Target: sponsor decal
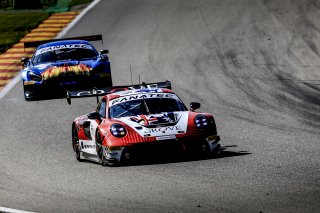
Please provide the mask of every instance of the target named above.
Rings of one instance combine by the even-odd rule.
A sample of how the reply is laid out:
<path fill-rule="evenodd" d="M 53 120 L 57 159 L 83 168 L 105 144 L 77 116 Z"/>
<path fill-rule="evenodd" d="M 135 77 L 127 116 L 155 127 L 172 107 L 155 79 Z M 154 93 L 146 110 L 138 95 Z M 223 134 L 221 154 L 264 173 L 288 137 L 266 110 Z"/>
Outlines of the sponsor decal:
<path fill-rule="evenodd" d="M 77 65 L 73 65 L 69 66 L 67 65 L 57 66 L 53 66 L 45 70 L 41 75 L 44 81 L 45 80 L 52 78 L 60 76 L 59 75 L 72 73 L 75 75 L 85 75 L 89 76 L 92 69 L 91 67 L 85 64 L 79 64 Z"/>
<path fill-rule="evenodd" d="M 153 88 L 157 88 L 158 86 L 158 84 L 151 84 L 143 85 L 142 83 L 142 85 L 127 87 L 130 89 L 140 89 L 141 92 L 157 92 L 160 90 L 158 89 L 151 89 Z"/>
<path fill-rule="evenodd" d="M 145 126 L 150 125 L 162 124 L 167 123 L 175 123 L 176 121 L 176 115 L 172 112 L 167 112 L 169 113 L 150 115 L 138 116 L 134 116 L 130 117 L 130 120 Z"/>
<path fill-rule="evenodd" d="M 94 145 L 84 145 L 82 141 L 81 143 L 81 148 L 84 149 L 88 149 L 92 148 L 94 149 L 97 147 Z"/>
<path fill-rule="evenodd" d="M 175 118 L 175 122 L 171 124 L 166 123 L 160 124 L 151 125 L 139 124 L 139 121 L 144 123 L 143 119 L 150 118 L 152 115 L 143 115 L 127 117 L 120 118 L 116 119 L 122 122 L 123 122 L 129 126 L 137 133 L 142 137 L 159 137 L 165 135 L 174 135 L 186 133 L 187 129 L 188 120 L 188 116 L 189 112 L 185 111 L 186 112 L 173 112 Z M 153 114 L 153 117 L 155 115 L 163 115 L 161 114 Z"/>
<path fill-rule="evenodd" d="M 100 77 L 110 77 L 112 75 L 109 73 L 102 73 L 101 72 Z"/>
<path fill-rule="evenodd" d="M 178 126 L 166 126 L 164 127 L 150 128 L 146 128 L 144 131 L 145 134 L 156 133 L 166 133 L 168 131 L 183 131 L 182 127 Z"/>
<path fill-rule="evenodd" d="M 63 49 L 73 48 L 88 49 L 93 49 L 90 45 L 84 44 L 66 44 L 64 45 L 60 45 L 48 47 L 43 48 L 38 50 L 35 54 L 36 56 L 40 54 L 42 54 L 46 52 L 58 50 Z"/>
<path fill-rule="evenodd" d="M 147 117 L 148 121 L 148 123 L 152 125 L 153 124 L 168 123 L 172 123 L 176 122 L 176 117 L 174 113 L 173 112 L 169 112 L 167 113 L 166 113 L 158 115 L 152 115 Z"/>
<path fill-rule="evenodd" d="M 93 95 L 106 93 L 108 91 L 106 91 L 102 89 L 97 89 L 99 90 L 95 90 L 89 91 L 90 90 L 78 92 L 76 95 L 77 96 L 82 96 Z"/>
<path fill-rule="evenodd" d="M 162 136 L 156 137 L 157 142 L 158 141 L 163 140 L 169 140 L 176 139 L 176 136 L 174 135 L 165 135 L 167 136 Z"/>
<path fill-rule="evenodd" d="M 142 99 L 155 98 L 169 98 L 179 100 L 177 96 L 175 94 L 169 93 L 148 93 L 144 94 L 139 94 L 127 96 L 123 96 L 119 98 L 114 99 L 110 101 L 110 106 L 111 106 L 122 103 L 129 101 Z"/>
<path fill-rule="evenodd" d="M 145 125 L 145 120 L 139 116 L 133 116 L 129 118 L 131 119 L 130 120 L 134 122 L 138 123 L 142 125 Z"/>

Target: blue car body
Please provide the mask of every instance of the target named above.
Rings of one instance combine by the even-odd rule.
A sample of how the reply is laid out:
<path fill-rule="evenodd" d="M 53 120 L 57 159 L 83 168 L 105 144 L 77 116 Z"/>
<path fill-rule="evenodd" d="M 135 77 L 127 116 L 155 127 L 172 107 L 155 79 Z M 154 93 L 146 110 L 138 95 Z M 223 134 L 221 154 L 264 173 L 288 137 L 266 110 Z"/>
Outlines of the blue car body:
<path fill-rule="evenodd" d="M 96 49 L 87 41 L 83 40 L 63 40 L 43 44 L 38 47 L 31 59 L 24 59 L 24 65 L 25 67 L 22 71 L 22 75 L 25 100 L 31 100 L 40 97 L 45 97 L 50 94 L 65 94 L 65 90 L 77 90 L 96 87 L 99 88 L 112 86 L 112 81 L 110 63 L 107 55 L 108 51 L 101 51 L 99 54 Z"/>

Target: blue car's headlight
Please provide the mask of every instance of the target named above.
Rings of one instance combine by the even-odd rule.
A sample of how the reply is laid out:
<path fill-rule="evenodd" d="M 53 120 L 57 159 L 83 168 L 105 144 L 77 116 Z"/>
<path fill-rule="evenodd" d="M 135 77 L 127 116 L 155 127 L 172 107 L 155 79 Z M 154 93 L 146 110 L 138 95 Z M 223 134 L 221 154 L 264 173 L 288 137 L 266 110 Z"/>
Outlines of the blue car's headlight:
<path fill-rule="evenodd" d="M 33 72 L 29 71 L 27 74 L 28 78 L 28 80 L 33 81 L 42 81 L 42 79 L 41 75 L 36 74 Z"/>
<path fill-rule="evenodd" d="M 203 115 L 198 115 L 195 117 L 195 121 L 194 119 L 196 127 L 200 128 L 204 128 L 208 127 L 208 122 L 207 118 Z"/>
<path fill-rule="evenodd" d="M 118 138 L 123 137 L 125 136 L 127 132 L 125 128 L 121 125 L 119 124 L 113 124 L 110 129 L 110 133 L 111 132 L 113 136 L 118 137 Z"/>

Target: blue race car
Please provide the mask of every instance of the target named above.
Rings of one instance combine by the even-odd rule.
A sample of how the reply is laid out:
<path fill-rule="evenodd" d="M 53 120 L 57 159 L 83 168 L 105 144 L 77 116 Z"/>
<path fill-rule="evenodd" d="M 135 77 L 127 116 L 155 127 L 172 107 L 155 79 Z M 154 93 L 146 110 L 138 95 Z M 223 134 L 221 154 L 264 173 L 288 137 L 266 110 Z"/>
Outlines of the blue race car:
<path fill-rule="evenodd" d="M 65 95 L 67 89 L 68 91 L 91 88 L 103 88 L 112 86 L 112 81 L 110 63 L 107 54 L 109 50 L 102 50 L 99 54 L 97 50 L 87 41 L 102 40 L 101 34 L 96 36 L 92 36 L 53 40 L 49 41 L 31 42 L 25 43 L 25 48 L 27 47 L 38 46 L 32 58 L 22 58 L 21 60 L 25 68 L 22 71 L 22 75 L 25 100 L 33 100 L 39 98 L 47 98 L 48 96 Z"/>

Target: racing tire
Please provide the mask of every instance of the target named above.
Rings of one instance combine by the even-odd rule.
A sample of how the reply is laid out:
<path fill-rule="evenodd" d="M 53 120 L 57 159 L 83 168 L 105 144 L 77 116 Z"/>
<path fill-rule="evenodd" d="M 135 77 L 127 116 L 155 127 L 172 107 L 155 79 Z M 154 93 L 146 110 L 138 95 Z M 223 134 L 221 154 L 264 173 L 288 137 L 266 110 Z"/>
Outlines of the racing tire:
<path fill-rule="evenodd" d="M 115 167 L 119 166 L 119 162 L 111 161 L 107 161 L 102 164 L 104 166 Z"/>
<path fill-rule="evenodd" d="M 35 99 L 32 97 L 27 97 L 26 92 L 27 94 L 27 90 L 25 85 L 23 85 L 24 95 L 25 100 L 28 101 L 32 101 Z"/>
<path fill-rule="evenodd" d="M 83 160 L 82 158 L 81 160 L 81 156 L 79 146 L 80 148 L 79 141 L 78 132 L 77 132 L 75 127 L 73 124 L 72 131 L 72 146 L 75 153 L 76 159 L 80 162 L 84 161 Z"/>
<path fill-rule="evenodd" d="M 103 149 L 102 144 L 101 135 L 99 131 L 97 131 L 96 134 L 95 140 L 96 146 L 96 150 L 99 163 L 104 166 L 105 164 L 103 160 Z"/>
<path fill-rule="evenodd" d="M 204 140 L 201 144 L 200 146 L 200 150 L 199 152 L 200 156 L 202 159 L 206 159 L 210 157 L 212 153 L 209 145 L 207 141 Z"/>
<path fill-rule="evenodd" d="M 132 154 L 128 148 L 125 148 L 122 152 L 121 156 L 121 160 L 120 161 L 121 165 L 129 165 L 133 163 Z"/>
<path fill-rule="evenodd" d="M 218 157 L 222 155 L 223 149 L 219 143 L 218 145 L 213 151 L 212 149 L 212 153 L 214 157 Z"/>
<path fill-rule="evenodd" d="M 101 135 L 99 131 L 99 129 L 96 133 L 96 138 L 95 136 L 96 140 L 95 139 L 96 143 L 96 150 L 98 158 L 98 162 L 103 166 L 109 166 L 111 167 L 118 166 L 118 162 L 113 161 L 109 161 L 105 159 L 103 149 Z"/>

